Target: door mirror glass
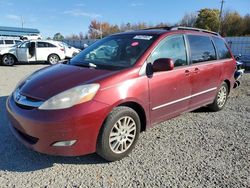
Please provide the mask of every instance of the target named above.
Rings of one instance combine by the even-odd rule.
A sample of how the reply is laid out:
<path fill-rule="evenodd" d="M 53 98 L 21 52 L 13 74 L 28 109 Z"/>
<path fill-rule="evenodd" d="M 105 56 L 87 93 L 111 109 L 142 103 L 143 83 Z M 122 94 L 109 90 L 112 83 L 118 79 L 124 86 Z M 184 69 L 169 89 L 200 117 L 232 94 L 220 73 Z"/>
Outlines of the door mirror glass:
<path fill-rule="evenodd" d="M 169 71 L 174 69 L 174 64 L 172 59 L 170 58 L 161 58 L 156 60 L 155 60 L 153 64 L 153 72 Z"/>

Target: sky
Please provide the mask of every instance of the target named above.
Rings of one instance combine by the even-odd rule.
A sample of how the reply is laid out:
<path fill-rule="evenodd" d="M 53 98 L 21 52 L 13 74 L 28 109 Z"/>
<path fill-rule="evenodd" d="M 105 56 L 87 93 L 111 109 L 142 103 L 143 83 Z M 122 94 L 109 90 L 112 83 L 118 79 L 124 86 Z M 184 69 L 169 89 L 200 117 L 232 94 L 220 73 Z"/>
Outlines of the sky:
<path fill-rule="evenodd" d="M 220 8 L 220 0 L 0 0 L 0 26 L 21 27 L 22 24 L 21 17 L 23 18 L 23 23 L 25 28 L 35 28 L 39 30 L 44 37 L 52 37 L 55 33 L 59 32 L 65 36 L 73 34 L 86 33 L 91 20 L 95 19 L 96 21 L 107 22 L 120 25 L 120 24 L 129 22 L 132 23 L 144 22 L 150 24 L 156 24 L 161 22 L 173 24 L 181 20 L 185 13 L 196 12 L 202 8 Z M 250 0 L 225 0 L 224 10 L 234 10 L 243 16 L 250 13 Z"/>

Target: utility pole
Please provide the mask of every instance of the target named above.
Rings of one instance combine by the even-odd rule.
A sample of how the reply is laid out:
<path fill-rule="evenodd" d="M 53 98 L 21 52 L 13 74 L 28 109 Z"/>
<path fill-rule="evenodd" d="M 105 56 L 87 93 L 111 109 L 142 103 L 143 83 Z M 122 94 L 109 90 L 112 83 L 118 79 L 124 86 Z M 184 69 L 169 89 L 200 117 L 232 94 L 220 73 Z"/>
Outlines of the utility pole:
<path fill-rule="evenodd" d="M 222 25 L 221 27 L 222 23 L 222 18 L 223 6 L 225 2 L 224 0 L 221 0 L 220 14 L 219 17 L 219 24 L 218 33 L 222 32 L 221 31 L 221 29 Z"/>
<path fill-rule="evenodd" d="M 21 25 L 23 29 L 24 23 L 23 16 L 21 14 Z"/>

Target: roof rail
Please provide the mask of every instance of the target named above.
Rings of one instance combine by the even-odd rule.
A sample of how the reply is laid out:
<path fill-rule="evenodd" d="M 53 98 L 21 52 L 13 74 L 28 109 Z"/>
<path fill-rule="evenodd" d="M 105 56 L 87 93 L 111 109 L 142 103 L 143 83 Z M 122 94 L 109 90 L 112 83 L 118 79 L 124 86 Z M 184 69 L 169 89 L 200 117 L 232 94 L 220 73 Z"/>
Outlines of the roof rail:
<path fill-rule="evenodd" d="M 169 30 L 173 27 L 164 26 L 160 26 L 158 27 L 153 27 L 142 29 L 143 30 L 151 30 L 158 29 Z"/>
<path fill-rule="evenodd" d="M 220 34 L 215 32 L 203 29 L 198 28 L 186 27 L 180 26 L 176 26 L 178 27 L 171 27 L 170 30 L 188 30 L 197 31 L 201 32 L 208 33 L 215 35 L 220 36 Z"/>

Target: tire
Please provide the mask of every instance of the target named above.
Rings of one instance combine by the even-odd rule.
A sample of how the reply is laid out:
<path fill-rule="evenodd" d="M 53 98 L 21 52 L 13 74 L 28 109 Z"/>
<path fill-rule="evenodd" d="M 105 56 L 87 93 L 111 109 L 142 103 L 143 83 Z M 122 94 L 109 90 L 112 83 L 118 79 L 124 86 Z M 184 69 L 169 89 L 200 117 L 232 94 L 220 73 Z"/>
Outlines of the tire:
<path fill-rule="evenodd" d="M 131 152 L 135 145 L 138 139 L 141 125 L 139 116 L 134 110 L 128 107 L 124 107 L 120 106 L 115 108 L 109 115 L 105 121 L 99 133 L 97 144 L 97 153 L 107 161 L 114 161 L 119 160 L 127 156 Z"/>
<path fill-rule="evenodd" d="M 48 56 L 48 63 L 52 65 L 57 64 L 58 63 L 60 59 L 58 55 L 54 54 L 52 54 Z"/>
<path fill-rule="evenodd" d="M 215 99 L 213 103 L 207 106 L 211 109 L 211 110 L 217 112 L 215 111 L 219 111 L 223 109 L 226 103 L 228 96 L 229 91 L 228 86 L 224 81 L 221 86 L 220 87 L 220 88 L 217 93 Z"/>
<path fill-rule="evenodd" d="M 15 64 L 16 60 L 14 56 L 10 54 L 5 54 L 2 58 L 2 64 L 8 66 L 13 66 Z"/>

